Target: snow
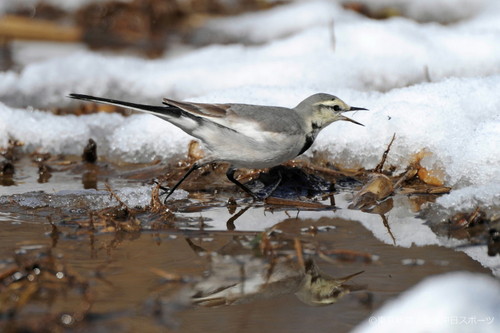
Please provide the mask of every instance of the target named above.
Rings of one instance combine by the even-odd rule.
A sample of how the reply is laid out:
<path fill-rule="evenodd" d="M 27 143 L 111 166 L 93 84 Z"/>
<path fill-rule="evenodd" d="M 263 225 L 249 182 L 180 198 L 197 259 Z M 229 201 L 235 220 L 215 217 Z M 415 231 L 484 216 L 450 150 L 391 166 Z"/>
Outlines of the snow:
<path fill-rule="evenodd" d="M 9 138 L 19 139 L 25 143 L 25 149 L 30 150 L 38 149 L 42 151 L 46 151 L 56 153 L 74 153 L 82 150 L 87 143 L 89 138 L 94 137 L 102 137 L 105 131 L 111 131 L 125 121 L 122 117 L 116 114 L 97 114 L 81 117 L 70 115 L 61 117 L 50 113 L 34 110 L 29 107 L 25 109 L 10 108 L 3 104 L 0 104 L 0 129 L 3 129 L 0 144 L 5 147 Z"/>
<path fill-rule="evenodd" d="M 461 272 L 455 272 L 427 278 L 423 281 L 377 311 L 366 321 L 352 331 L 358 333 L 381 332 L 433 332 L 499 332 L 500 325 L 500 284 L 496 279 L 483 275 Z"/>
<path fill-rule="evenodd" d="M 194 33 L 193 40 L 195 42 L 201 43 L 209 41 L 215 38 L 220 42 L 228 42 L 235 41 L 251 43 L 263 43 L 280 38 L 292 35 L 310 27 L 327 25 L 333 22 L 346 21 L 358 15 L 353 12 L 346 12 L 337 4 L 333 2 L 319 1 L 304 1 L 291 6 L 282 6 L 274 8 L 258 14 L 250 13 L 234 17 L 215 19 L 210 21 L 199 30 Z M 258 28 L 259 26 L 264 27 L 274 27 L 271 29 L 266 29 Z M 254 19 L 258 17 L 257 21 Z"/>
<path fill-rule="evenodd" d="M 451 192 L 448 195 L 439 197 L 436 202 L 440 205 L 449 209 L 454 212 L 465 211 L 471 211 L 477 207 L 477 203 L 480 202 L 485 203 L 485 208 L 496 208 L 500 207 L 500 196 L 499 185 L 497 181 L 492 180 L 489 184 L 478 186 L 470 186 L 458 189 Z M 493 179 L 498 180 L 498 177 Z"/>
<path fill-rule="evenodd" d="M 138 114 L 124 119 L 118 127 L 109 135 L 109 155 L 115 157 L 125 159 L 132 162 L 140 162 L 146 160 L 154 160 L 166 156 L 171 156 L 177 153 L 184 153 L 188 145 L 192 138 L 176 127 L 172 126 L 149 115 Z M 151 141 L 152 136 L 155 140 Z"/>

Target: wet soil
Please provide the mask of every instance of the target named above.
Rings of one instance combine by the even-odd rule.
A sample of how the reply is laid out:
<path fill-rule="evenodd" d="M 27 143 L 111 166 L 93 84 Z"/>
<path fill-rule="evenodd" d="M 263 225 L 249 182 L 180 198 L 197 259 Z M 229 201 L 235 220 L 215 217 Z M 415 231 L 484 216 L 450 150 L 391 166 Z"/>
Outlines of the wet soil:
<path fill-rule="evenodd" d="M 80 157 L 60 156 L 43 160 L 44 168 L 34 156 L 23 155 L 14 163 L 15 173 L 4 178 L 0 191 L 0 330 L 6 332 L 29 331 L 127 332 L 204 331 L 235 332 L 279 331 L 286 332 L 325 331 L 348 332 L 383 304 L 428 276 L 459 270 L 491 274 L 491 270 L 455 248 L 422 242 L 421 235 L 411 233 L 408 223 L 421 223 L 413 210 L 416 202 L 432 200 L 432 196 L 413 201 L 404 196 L 394 196 L 390 207 L 398 214 L 370 213 L 348 208 L 361 184 L 346 176 L 326 180 L 315 175 L 309 178 L 306 173 L 282 171 L 288 180 L 273 193 L 273 199 L 263 202 L 254 202 L 224 178 L 224 166 L 210 166 L 194 174 L 188 182 L 164 205 L 155 192 L 158 188 L 152 181 L 163 177 L 170 186 L 187 167 L 181 163 L 174 166 L 158 163 L 135 165 L 99 160 L 95 163 L 82 162 Z M 264 189 L 276 174 L 270 173 L 261 178 L 252 173 L 240 175 L 250 184 Z M 309 189 L 300 177 L 312 182 Z M 428 227 L 429 237 L 435 236 Z"/>

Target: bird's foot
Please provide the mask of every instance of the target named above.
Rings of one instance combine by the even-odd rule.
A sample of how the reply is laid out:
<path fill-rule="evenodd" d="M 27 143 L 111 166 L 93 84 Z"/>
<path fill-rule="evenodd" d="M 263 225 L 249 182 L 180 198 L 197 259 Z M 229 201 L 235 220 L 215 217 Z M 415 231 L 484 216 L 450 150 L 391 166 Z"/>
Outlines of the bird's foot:
<path fill-rule="evenodd" d="M 160 190 L 164 192 L 159 193 L 159 197 L 166 195 L 166 197 L 163 201 L 163 204 L 166 204 L 166 202 L 169 197 L 172 193 L 173 192 L 172 189 L 169 188 L 161 185 L 158 180 L 154 179 L 153 182 L 153 183 L 157 185 Z"/>

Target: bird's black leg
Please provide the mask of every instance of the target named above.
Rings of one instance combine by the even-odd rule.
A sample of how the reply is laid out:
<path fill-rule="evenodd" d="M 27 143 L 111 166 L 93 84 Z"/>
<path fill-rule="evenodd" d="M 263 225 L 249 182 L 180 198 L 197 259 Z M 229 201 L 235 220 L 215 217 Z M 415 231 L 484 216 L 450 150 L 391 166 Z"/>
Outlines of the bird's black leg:
<path fill-rule="evenodd" d="M 195 162 L 191 167 L 177 183 L 171 188 L 164 201 L 164 204 L 167 200 L 186 178 L 194 171 L 202 166 L 204 164 L 199 164 Z"/>
<path fill-rule="evenodd" d="M 158 186 L 160 190 L 164 191 L 166 193 L 161 193 L 160 195 L 162 195 L 171 191 L 170 190 L 170 189 L 166 187 L 161 185 L 158 180 L 154 179 L 153 182 L 154 184 Z"/>
<path fill-rule="evenodd" d="M 243 190 L 248 194 L 253 197 L 253 199 L 257 201 L 261 199 L 260 198 L 256 196 L 253 192 L 244 185 L 238 181 L 234 178 L 234 174 L 236 170 L 231 166 L 230 166 L 226 173 L 227 178 Z"/>

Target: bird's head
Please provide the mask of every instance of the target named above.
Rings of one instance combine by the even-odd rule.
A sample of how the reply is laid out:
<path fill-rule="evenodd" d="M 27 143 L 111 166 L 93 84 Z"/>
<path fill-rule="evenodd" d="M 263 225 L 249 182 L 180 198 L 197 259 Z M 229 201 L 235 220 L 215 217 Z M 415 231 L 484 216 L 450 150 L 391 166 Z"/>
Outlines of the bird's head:
<path fill-rule="evenodd" d="M 337 97 L 329 94 L 320 93 L 311 96 L 307 98 L 294 108 L 295 110 L 303 115 L 306 119 L 310 121 L 314 129 L 322 129 L 333 122 L 341 120 L 348 121 L 363 126 L 364 125 L 343 115 L 344 112 L 366 110 L 365 108 L 353 107 L 349 106 L 343 101 Z"/>

